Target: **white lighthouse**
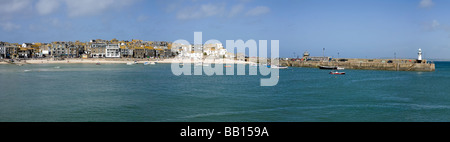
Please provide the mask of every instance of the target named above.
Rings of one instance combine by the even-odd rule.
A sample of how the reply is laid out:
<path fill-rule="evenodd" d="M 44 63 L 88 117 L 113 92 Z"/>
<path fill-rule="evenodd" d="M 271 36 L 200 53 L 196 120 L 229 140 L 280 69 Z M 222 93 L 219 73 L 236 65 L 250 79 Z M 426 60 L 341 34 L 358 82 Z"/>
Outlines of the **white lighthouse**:
<path fill-rule="evenodd" d="M 418 59 L 418 63 L 421 63 L 422 59 L 422 52 L 420 48 L 419 47 L 418 57 L 417 61 Z"/>

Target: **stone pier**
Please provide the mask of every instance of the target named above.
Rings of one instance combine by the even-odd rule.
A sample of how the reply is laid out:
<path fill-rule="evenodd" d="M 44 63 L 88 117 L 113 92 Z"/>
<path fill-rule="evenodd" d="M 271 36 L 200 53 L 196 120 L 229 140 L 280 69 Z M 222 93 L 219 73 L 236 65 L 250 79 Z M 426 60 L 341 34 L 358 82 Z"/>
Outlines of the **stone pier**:
<path fill-rule="evenodd" d="M 413 59 L 344 59 L 334 59 L 327 61 L 317 61 L 295 60 L 290 59 L 286 60 L 280 60 L 280 65 L 284 66 L 299 67 L 306 67 L 317 68 L 320 66 L 336 66 L 343 67 L 346 69 L 351 69 L 374 70 L 380 70 L 403 71 L 415 71 L 428 72 L 435 71 L 435 64 L 431 62 L 424 60 L 420 63 Z"/>

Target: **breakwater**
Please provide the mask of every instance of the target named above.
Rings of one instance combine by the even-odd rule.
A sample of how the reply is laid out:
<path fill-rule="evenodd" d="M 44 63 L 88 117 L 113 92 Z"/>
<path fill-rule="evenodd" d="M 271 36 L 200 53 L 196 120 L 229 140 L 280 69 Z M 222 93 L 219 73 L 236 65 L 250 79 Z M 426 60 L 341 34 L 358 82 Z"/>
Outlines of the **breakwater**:
<path fill-rule="evenodd" d="M 419 71 L 428 72 L 435 71 L 435 64 L 431 62 L 427 62 L 426 60 L 422 60 L 420 63 L 415 60 L 407 59 L 335 59 L 328 61 L 315 61 L 297 60 L 290 59 L 286 60 L 280 60 L 280 65 L 284 66 L 299 67 L 306 67 L 317 68 L 320 66 L 336 66 L 343 67 L 346 69 L 351 69 L 374 70 L 382 70 L 403 71 Z"/>

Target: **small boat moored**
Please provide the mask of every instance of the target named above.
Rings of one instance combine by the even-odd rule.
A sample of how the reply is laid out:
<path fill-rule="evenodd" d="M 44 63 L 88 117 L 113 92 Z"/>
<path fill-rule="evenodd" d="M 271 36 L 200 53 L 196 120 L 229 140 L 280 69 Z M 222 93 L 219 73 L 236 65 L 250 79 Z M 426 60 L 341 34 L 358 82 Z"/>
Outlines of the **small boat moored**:
<path fill-rule="evenodd" d="M 319 69 L 326 69 L 331 70 L 335 70 L 339 67 L 333 66 L 319 66 Z"/>
<path fill-rule="evenodd" d="M 319 66 L 319 69 L 323 69 L 334 70 L 344 70 L 344 68 L 343 67 L 333 66 Z"/>
<path fill-rule="evenodd" d="M 287 69 L 289 67 L 285 66 L 279 66 L 274 65 L 270 66 L 270 68 L 277 69 Z"/>
<path fill-rule="evenodd" d="M 345 75 L 345 72 L 332 71 L 328 74 L 341 75 Z"/>

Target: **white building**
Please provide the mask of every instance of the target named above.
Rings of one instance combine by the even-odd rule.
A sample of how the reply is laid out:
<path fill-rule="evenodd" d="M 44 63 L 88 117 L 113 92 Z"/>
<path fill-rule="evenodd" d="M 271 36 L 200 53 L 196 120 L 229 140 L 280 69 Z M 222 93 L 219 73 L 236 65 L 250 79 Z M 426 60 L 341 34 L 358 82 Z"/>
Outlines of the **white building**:
<path fill-rule="evenodd" d="M 106 49 L 106 56 L 104 57 L 109 58 L 119 58 L 120 56 L 120 48 L 119 44 L 107 44 Z"/>
<path fill-rule="evenodd" d="M 178 57 L 185 58 L 190 58 L 191 56 L 192 49 L 192 45 L 181 45 L 181 50 L 179 50 L 179 54 Z"/>
<path fill-rule="evenodd" d="M 49 56 L 49 55 L 51 51 L 51 47 L 50 49 L 49 45 L 45 45 L 47 46 L 41 46 L 40 52 L 41 51 L 39 56 L 41 57 L 46 56 L 46 57 Z"/>
<path fill-rule="evenodd" d="M 206 54 L 206 55 L 211 56 L 217 57 L 220 58 L 226 56 L 227 52 L 227 50 L 223 48 L 222 44 L 218 43 L 214 43 L 216 44 L 205 44 L 203 49 L 203 52 L 207 53 Z"/>
<path fill-rule="evenodd" d="M 190 57 L 196 59 L 202 59 L 203 57 L 203 53 L 200 51 L 193 51 L 190 53 Z"/>

